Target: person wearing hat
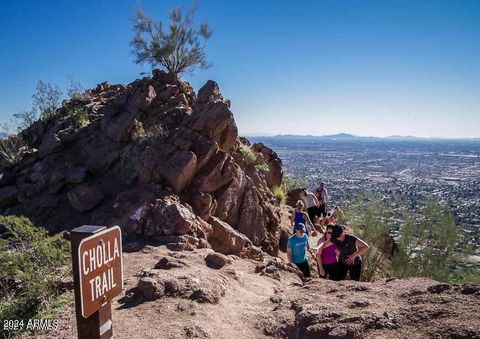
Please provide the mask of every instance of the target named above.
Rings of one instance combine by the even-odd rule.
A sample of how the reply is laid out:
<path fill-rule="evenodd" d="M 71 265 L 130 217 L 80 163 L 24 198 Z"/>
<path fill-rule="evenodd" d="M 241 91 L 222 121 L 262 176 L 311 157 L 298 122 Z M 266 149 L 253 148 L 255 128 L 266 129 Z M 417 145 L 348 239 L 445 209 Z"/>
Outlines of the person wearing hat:
<path fill-rule="evenodd" d="M 308 237 L 305 233 L 306 229 L 305 225 L 301 223 L 297 223 L 294 228 L 295 232 L 288 240 L 287 247 L 287 255 L 289 264 L 295 264 L 303 274 L 304 278 L 309 279 L 311 275 L 311 272 L 307 256 L 307 249 L 313 255 L 312 251 L 309 244 Z"/>
<path fill-rule="evenodd" d="M 362 264 L 361 255 L 365 254 L 369 249 L 369 245 L 362 240 L 355 236 L 345 232 L 343 225 L 335 224 L 332 229 L 331 239 L 324 242 L 317 249 L 320 254 L 322 250 L 334 244 L 339 254 L 339 259 L 338 276 L 341 280 L 345 279 L 347 272 L 349 275 L 351 280 L 359 281 L 361 276 Z M 320 267 L 322 266 L 321 257 L 317 255 L 317 259 Z"/>

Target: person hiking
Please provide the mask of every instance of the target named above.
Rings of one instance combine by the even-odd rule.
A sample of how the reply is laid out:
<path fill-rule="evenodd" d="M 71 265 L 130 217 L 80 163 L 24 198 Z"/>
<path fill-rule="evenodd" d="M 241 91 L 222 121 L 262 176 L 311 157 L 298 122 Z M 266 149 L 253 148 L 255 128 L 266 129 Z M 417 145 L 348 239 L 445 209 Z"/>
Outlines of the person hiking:
<path fill-rule="evenodd" d="M 345 232 L 343 225 L 336 224 L 332 228 L 332 232 L 331 239 L 324 242 L 319 246 L 318 251 L 323 251 L 323 249 L 328 247 L 333 243 L 339 252 L 339 261 L 338 276 L 340 280 L 344 280 L 348 272 L 351 280 L 359 281 L 361 276 L 362 264 L 361 255 L 365 254 L 370 248 L 364 241 L 355 236 Z"/>
<path fill-rule="evenodd" d="M 345 221 L 345 217 L 344 212 L 338 207 L 340 206 L 335 206 L 333 212 L 332 216 L 335 218 L 336 222 L 341 223 L 343 223 Z"/>
<path fill-rule="evenodd" d="M 331 244 L 323 247 L 317 251 L 316 255 L 318 271 L 321 278 L 325 278 L 336 281 L 340 280 L 339 273 L 339 268 L 338 257 L 339 253 L 333 243 L 329 243 Z M 327 225 L 326 231 L 322 237 L 318 241 L 317 246 L 321 245 L 324 242 L 331 239 L 333 225 Z"/>
<path fill-rule="evenodd" d="M 287 246 L 287 255 L 289 264 L 295 264 L 301 272 L 306 280 L 311 277 L 311 272 L 307 256 L 307 250 L 314 256 L 309 244 L 308 236 L 305 234 L 306 228 L 304 224 L 300 223 L 295 225 L 295 233 L 288 239 Z"/>
<path fill-rule="evenodd" d="M 334 225 L 336 222 L 336 220 L 333 216 L 333 212 L 332 211 L 328 211 L 326 216 L 322 221 L 322 225 L 326 225 L 326 226 L 330 225 Z"/>
<path fill-rule="evenodd" d="M 289 215 L 292 222 L 293 226 L 298 225 L 296 224 L 310 225 L 312 229 L 312 236 L 316 236 L 318 234 L 317 233 L 308 215 L 308 214 L 303 211 L 304 207 L 303 201 L 299 200 L 298 200 L 296 204 L 296 207 L 293 214 Z M 308 237 L 308 228 L 307 226 L 305 232 Z M 294 234 L 295 232 L 295 228 L 293 232 Z"/>
<path fill-rule="evenodd" d="M 314 224 L 317 223 L 317 218 L 321 217 L 320 216 L 319 211 L 319 202 L 317 198 L 314 193 L 307 191 L 307 189 L 303 189 L 300 195 L 301 198 L 306 201 L 307 205 L 307 213 L 310 219 Z"/>
<path fill-rule="evenodd" d="M 319 186 L 316 190 L 315 194 L 318 200 L 319 200 L 319 204 L 318 213 L 322 215 L 322 217 L 325 217 L 327 213 L 328 193 L 325 187 L 325 183 L 321 182 Z"/>

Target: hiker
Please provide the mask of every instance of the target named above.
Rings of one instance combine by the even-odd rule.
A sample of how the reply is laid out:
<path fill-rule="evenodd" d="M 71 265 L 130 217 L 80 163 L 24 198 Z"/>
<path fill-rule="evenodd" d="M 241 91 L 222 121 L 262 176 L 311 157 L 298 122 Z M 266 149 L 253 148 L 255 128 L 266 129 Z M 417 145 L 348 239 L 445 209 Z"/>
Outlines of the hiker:
<path fill-rule="evenodd" d="M 323 218 L 322 223 L 323 226 L 327 225 L 334 225 L 336 223 L 336 219 L 333 217 L 333 213 L 332 211 L 328 211 L 326 216 L 327 217 Z"/>
<path fill-rule="evenodd" d="M 288 240 L 287 247 L 287 252 L 288 262 L 297 266 L 302 273 L 305 279 L 309 279 L 311 275 L 311 272 L 307 256 L 307 250 L 314 256 L 311 249 L 309 244 L 308 237 L 305 233 L 306 229 L 305 225 L 301 223 L 297 223 L 294 228 L 295 232 Z"/>
<path fill-rule="evenodd" d="M 319 187 L 316 190 L 315 194 L 317 198 L 319 201 L 319 209 L 318 207 L 319 212 L 317 212 L 323 216 L 321 217 L 325 217 L 327 213 L 328 193 L 325 187 L 325 183 L 321 182 Z"/>
<path fill-rule="evenodd" d="M 330 242 L 330 244 L 324 246 L 316 252 L 317 265 L 320 277 L 336 281 L 340 280 L 339 271 L 340 267 L 338 261 L 339 252 L 337 250 L 334 244 Z M 318 241 L 317 246 L 326 241 L 331 239 L 332 230 L 334 225 L 329 224 L 326 228 L 326 231 L 322 237 Z"/>
<path fill-rule="evenodd" d="M 369 250 L 369 245 L 362 240 L 355 236 L 345 232 L 343 225 L 335 224 L 332 228 L 332 232 L 331 239 L 324 242 L 319 246 L 318 251 L 323 251 L 323 249 L 328 247 L 333 243 L 339 252 L 339 261 L 338 276 L 340 280 L 344 280 L 348 272 L 351 280 L 359 281 L 361 276 L 362 264 L 361 256 Z"/>
<path fill-rule="evenodd" d="M 293 226 L 298 225 L 296 224 L 310 225 L 312 229 L 312 236 L 316 236 L 318 234 L 317 233 L 308 215 L 308 214 L 303 211 L 304 207 L 304 203 L 300 200 L 298 200 L 296 204 L 296 207 L 294 213 L 290 215 L 290 218 L 293 224 Z M 307 236 L 308 236 L 308 226 L 305 231 Z M 295 232 L 295 228 L 293 232 L 294 234 Z"/>
<path fill-rule="evenodd" d="M 308 192 L 307 189 L 303 189 L 300 195 L 301 198 L 306 201 L 307 205 L 307 213 L 311 221 L 315 224 L 317 220 L 320 216 L 319 211 L 319 201 L 316 196 L 312 192 Z"/>
<path fill-rule="evenodd" d="M 343 223 L 345 221 L 345 217 L 344 212 L 338 207 L 340 206 L 335 206 L 333 211 L 332 215 L 335 219 L 335 221 L 339 223 Z"/>

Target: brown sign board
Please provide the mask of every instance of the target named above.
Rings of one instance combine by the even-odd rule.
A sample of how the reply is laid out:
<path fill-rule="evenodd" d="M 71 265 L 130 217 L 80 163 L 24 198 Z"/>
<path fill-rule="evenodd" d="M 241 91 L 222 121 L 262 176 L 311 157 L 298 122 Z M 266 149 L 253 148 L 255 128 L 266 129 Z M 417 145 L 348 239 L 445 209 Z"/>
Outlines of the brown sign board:
<path fill-rule="evenodd" d="M 78 247 L 78 271 L 80 286 L 80 295 L 81 313 L 84 318 L 88 318 L 116 296 L 122 292 L 123 284 L 122 240 L 120 227 L 117 226 L 105 229 L 86 238 L 82 239 Z"/>

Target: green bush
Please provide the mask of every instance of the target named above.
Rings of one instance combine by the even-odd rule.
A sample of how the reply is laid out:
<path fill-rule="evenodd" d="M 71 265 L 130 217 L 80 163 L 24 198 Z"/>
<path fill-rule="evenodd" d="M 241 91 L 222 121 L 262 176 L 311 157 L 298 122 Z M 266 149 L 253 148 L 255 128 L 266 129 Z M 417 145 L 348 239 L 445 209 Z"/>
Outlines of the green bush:
<path fill-rule="evenodd" d="M 306 180 L 302 178 L 302 179 L 294 177 L 294 176 L 286 174 L 284 174 L 282 180 L 281 186 L 284 192 L 288 192 L 295 189 L 304 188 L 308 185 L 307 184 Z"/>
<path fill-rule="evenodd" d="M 283 189 L 281 187 L 277 186 L 275 188 L 274 186 L 272 192 L 273 194 L 276 205 L 282 205 L 286 204 L 287 200 L 287 195 Z"/>
<path fill-rule="evenodd" d="M 461 263 L 464 259 L 464 253 L 459 249 L 460 233 L 459 228 L 455 225 L 453 216 L 447 206 L 433 199 L 428 199 L 422 212 L 419 216 L 412 216 L 406 217 L 403 224 L 400 229 L 400 235 L 399 246 L 401 250 L 392 262 L 392 270 L 394 275 L 398 277 L 419 276 L 425 276 L 442 281 L 448 281 L 452 273 L 454 267 Z"/>
<path fill-rule="evenodd" d="M 239 149 L 240 153 L 242 154 L 247 165 L 253 164 L 256 162 L 257 158 L 256 154 L 248 147 L 244 146 L 241 146 Z"/>
<path fill-rule="evenodd" d="M 362 257 L 364 265 L 362 273 L 362 281 L 371 281 L 380 276 L 389 275 L 388 268 L 385 267 L 387 256 L 384 250 L 384 247 L 389 236 L 391 226 L 389 222 L 391 211 L 389 204 L 377 202 L 379 197 L 372 195 L 361 197 L 355 206 L 358 207 L 347 211 L 347 218 L 352 223 L 354 232 L 363 240 L 370 245 L 370 250 Z"/>
<path fill-rule="evenodd" d="M 22 148 L 26 146 L 26 145 L 21 135 L 16 134 L 8 137 L 4 139 L 0 140 L 0 155 L 6 162 L 10 164 L 14 164 L 18 163 L 21 159 L 21 152 Z"/>
<path fill-rule="evenodd" d="M 69 243 L 63 237 L 63 233 L 50 237 L 45 229 L 36 227 L 26 217 L 8 216 L 0 216 L 0 320 L 13 319 L 22 319 L 26 320 L 37 317 L 45 310 L 51 308 L 50 304 L 54 302 L 60 294 L 57 288 L 57 283 L 70 274 L 70 254 Z M 1 327 L 0 336 L 7 336 Z"/>
<path fill-rule="evenodd" d="M 269 168 L 268 164 L 264 163 L 260 164 L 256 164 L 255 167 L 256 171 L 266 173 L 264 172 L 269 172 L 270 169 Z"/>
<path fill-rule="evenodd" d="M 87 125 L 88 123 L 88 119 L 89 115 L 87 109 L 83 107 L 74 107 L 68 110 L 69 118 L 70 121 L 73 127 L 77 130 Z"/>
<path fill-rule="evenodd" d="M 134 121 L 134 128 L 132 134 L 132 136 L 133 140 L 140 141 L 144 140 L 146 137 L 146 133 L 144 129 L 143 124 L 142 122 L 136 119 Z"/>
<path fill-rule="evenodd" d="M 465 266 L 466 249 L 461 248 L 460 243 L 462 235 L 452 215 L 448 206 L 432 198 L 426 199 L 424 206 L 419 212 L 414 213 L 407 208 L 400 199 L 390 199 L 384 200 L 374 196 L 370 196 L 357 203 L 358 208 L 349 210 L 349 215 L 356 233 L 373 248 L 364 256 L 365 269 L 363 273 L 363 280 L 370 281 L 379 276 L 392 276 L 400 278 L 409 277 L 428 277 L 439 281 L 454 282 L 479 281 L 480 276 L 474 276 L 480 272 L 474 269 L 458 269 L 457 267 Z M 393 228 L 393 221 L 400 220 L 399 236 L 396 241 L 398 249 L 389 260 L 386 245 Z"/>

